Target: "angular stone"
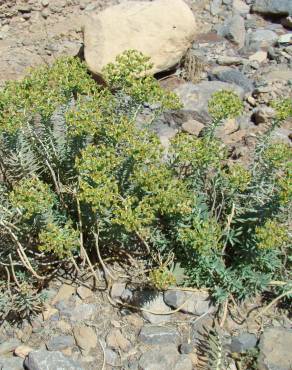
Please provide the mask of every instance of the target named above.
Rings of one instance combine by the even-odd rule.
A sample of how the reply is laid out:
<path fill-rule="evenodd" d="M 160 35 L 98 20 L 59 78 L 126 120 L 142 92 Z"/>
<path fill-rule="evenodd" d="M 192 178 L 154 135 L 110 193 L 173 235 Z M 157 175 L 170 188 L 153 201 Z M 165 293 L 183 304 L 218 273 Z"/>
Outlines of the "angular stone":
<path fill-rule="evenodd" d="M 269 54 L 265 51 L 259 50 L 261 51 L 258 51 L 250 56 L 249 55 L 249 60 L 251 61 L 255 61 L 261 64 L 262 63 L 266 61 L 267 59 L 267 55 Z"/>
<path fill-rule="evenodd" d="M 273 70 L 264 76 L 265 80 L 267 81 L 271 81 L 276 80 L 285 81 L 292 80 L 292 70 L 288 69 L 287 70 L 283 69 L 278 69 L 280 70 L 274 69 L 276 70 Z"/>
<path fill-rule="evenodd" d="M 230 348 L 231 352 L 241 353 L 251 349 L 255 348 L 257 344 L 257 337 L 253 334 L 247 333 L 243 333 L 237 336 L 233 337 L 232 338 Z"/>
<path fill-rule="evenodd" d="M 61 335 L 59 336 L 53 337 L 46 345 L 47 349 L 50 351 L 55 351 L 62 350 L 75 345 L 75 342 L 73 337 L 68 335 Z"/>
<path fill-rule="evenodd" d="M 80 298 L 84 300 L 92 296 L 93 294 L 92 290 L 84 286 L 81 286 L 77 288 L 77 293 Z"/>
<path fill-rule="evenodd" d="M 16 356 L 24 359 L 31 351 L 33 351 L 34 350 L 30 347 L 25 345 L 21 345 L 17 347 L 14 351 L 14 353 Z"/>
<path fill-rule="evenodd" d="M 288 16 L 288 17 L 282 19 L 281 24 L 285 27 L 291 29 L 292 29 L 292 16 Z"/>
<path fill-rule="evenodd" d="M 75 322 L 76 321 L 78 322 L 91 319 L 96 311 L 96 305 L 94 304 L 80 304 L 72 309 L 68 308 L 62 311 L 62 314 L 67 317 L 69 317 L 71 321 Z"/>
<path fill-rule="evenodd" d="M 73 333 L 77 344 L 82 350 L 86 352 L 93 348 L 97 347 L 97 336 L 95 332 L 92 328 L 85 326 L 79 326 L 81 327 L 76 327 L 73 329 Z"/>
<path fill-rule="evenodd" d="M 58 310 L 55 308 L 53 308 L 49 306 L 50 307 L 46 307 L 46 309 L 42 312 L 43 320 L 46 321 L 48 320 L 53 316 L 58 314 Z"/>
<path fill-rule="evenodd" d="M 120 349 L 125 352 L 126 352 L 130 349 L 131 345 L 130 341 L 123 335 L 119 329 L 112 329 L 109 333 L 107 337 L 107 344 L 110 348 L 118 350 L 119 349 Z"/>
<path fill-rule="evenodd" d="M 143 319 L 139 316 L 135 314 L 130 314 L 132 315 L 128 315 L 126 318 L 129 324 L 133 326 L 133 327 L 137 329 L 141 329 L 141 328 L 144 324 Z"/>
<path fill-rule="evenodd" d="M 180 355 L 179 358 L 174 367 L 174 370 L 191 370 L 193 369 L 192 362 L 190 357 L 186 355 Z"/>
<path fill-rule="evenodd" d="M 11 339 L 9 340 L 4 342 L 0 344 L 0 355 L 4 355 L 14 351 L 21 343 L 18 339 Z"/>
<path fill-rule="evenodd" d="M 75 289 L 73 286 L 65 284 L 63 284 L 60 288 L 57 294 L 52 301 L 52 305 L 53 305 L 61 301 L 65 301 L 69 299 L 71 296 L 75 294 Z"/>
<path fill-rule="evenodd" d="M 169 7 L 169 0 L 156 0 L 152 2 L 140 1 L 142 2 L 126 1 L 119 5 L 109 7 L 103 11 L 86 20 L 84 30 L 85 58 L 90 70 L 97 74 L 101 74 L 104 66 L 115 60 L 116 56 L 129 49 L 135 49 L 150 57 L 151 61 L 154 65 L 151 71 L 152 74 L 166 70 L 172 67 L 178 63 L 193 41 L 197 30 L 194 16 L 191 10 L 183 0 L 172 0 Z"/>
<path fill-rule="evenodd" d="M 183 131 L 196 136 L 199 136 L 200 133 L 205 126 L 205 125 L 198 121 L 193 119 L 190 119 L 188 120 L 182 124 L 182 129 Z"/>
<path fill-rule="evenodd" d="M 287 15 L 292 14 L 292 4 L 291 0 L 256 0 L 252 7 L 252 11 L 264 14 L 283 15 Z"/>
<path fill-rule="evenodd" d="M 228 83 L 237 85 L 241 87 L 245 92 L 251 92 L 253 89 L 253 84 L 243 73 L 238 70 L 232 68 L 222 67 L 218 67 L 214 69 L 213 69 L 209 77 L 210 77 L 211 80 L 217 80 Z"/>
<path fill-rule="evenodd" d="M 279 36 L 278 41 L 279 44 L 291 44 L 292 42 L 292 33 L 289 33 Z"/>
<path fill-rule="evenodd" d="M 247 39 L 247 43 L 248 47 L 252 50 L 258 50 L 261 48 L 267 48 L 274 45 L 277 41 L 278 40 L 278 36 L 274 31 L 266 29 L 258 29 L 248 34 Z"/>
<path fill-rule="evenodd" d="M 119 360 L 119 355 L 113 350 L 109 348 L 106 348 L 105 351 L 105 360 L 108 365 L 114 366 L 118 366 Z"/>
<path fill-rule="evenodd" d="M 214 16 L 220 13 L 221 10 L 222 0 L 212 0 L 210 4 L 210 11 L 213 16 Z"/>
<path fill-rule="evenodd" d="M 165 304 L 162 293 L 161 293 L 153 295 L 152 297 L 150 293 L 148 299 L 145 295 L 143 306 L 141 306 L 145 309 L 152 311 L 156 313 L 156 312 L 159 314 L 153 314 L 149 312 L 143 311 L 142 312 L 142 316 L 149 322 L 153 324 L 160 324 L 166 322 L 170 320 L 170 315 L 164 314 L 162 313 L 166 313 L 171 311 L 171 308 Z"/>
<path fill-rule="evenodd" d="M 175 345 L 168 345 L 164 346 L 159 346 L 142 354 L 139 361 L 139 369 L 144 370 L 171 370 L 169 369 L 178 370 L 192 370 L 192 363 L 189 357 L 185 355 L 181 355 L 179 354 Z"/>
<path fill-rule="evenodd" d="M 23 359 L 18 357 L 0 357 L 0 369 L 3 370 L 23 370 Z"/>
<path fill-rule="evenodd" d="M 61 320 L 57 322 L 56 325 L 61 331 L 61 332 L 66 334 L 71 333 L 71 329 L 72 329 L 70 324 L 63 320 Z"/>
<path fill-rule="evenodd" d="M 217 60 L 217 63 L 220 65 L 224 66 L 237 65 L 241 65 L 245 63 L 246 61 L 246 60 L 240 57 L 234 56 L 219 56 Z"/>
<path fill-rule="evenodd" d="M 225 23 L 219 28 L 218 33 L 220 36 L 224 37 L 237 45 L 241 48 L 244 46 L 246 33 L 244 19 L 239 14 L 235 14 L 235 15 L 225 21 Z"/>
<path fill-rule="evenodd" d="M 167 304 L 172 307 L 176 309 L 182 306 L 181 311 L 187 313 L 193 314 L 199 316 L 205 313 L 209 312 L 209 313 L 213 312 L 216 308 L 211 304 L 209 294 L 203 291 L 193 292 L 169 290 L 169 291 L 164 292 L 164 299 Z"/>
<path fill-rule="evenodd" d="M 27 358 L 25 359 L 24 364 L 27 370 L 55 370 L 59 369 L 66 370 L 84 370 L 78 363 L 66 357 L 60 352 L 54 351 L 52 352 L 44 350 L 34 351 L 30 352 Z"/>
<path fill-rule="evenodd" d="M 271 139 L 273 143 L 282 143 L 291 147 L 292 145 L 292 139 L 291 141 L 292 136 L 292 132 L 291 128 L 290 130 L 285 128 L 279 127 L 280 128 L 276 128 L 272 134 L 272 135 Z"/>
<path fill-rule="evenodd" d="M 179 348 L 180 353 L 183 354 L 189 354 L 193 352 L 194 348 L 192 344 L 188 343 L 182 343 Z"/>
<path fill-rule="evenodd" d="M 292 366 L 292 358 L 291 354 L 292 342 L 292 329 L 276 328 L 268 328 L 262 333 L 260 340 L 259 349 L 260 347 L 260 352 L 258 360 L 258 370 L 291 370 Z"/>
<path fill-rule="evenodd" d="M 175 344 L 178 342 L 179 336 L 178 332 L 175 329 L 167 327 L 159 326 L 144 326 L 141 330 L 139 336 L 139 340 L 147 344 L 152 344 L 150 345 L 159 344 Z"/>
<path fill-rule="evenodd" d="M 244 90 L 237 85 L 219 81 L 204 81 L 197 84 L 190 83 L 186 83 L 181 85 L 173 91 L 179 96 L 182 105 L 183 103 L 183 108 L 176 112 L 169 114 L 166 119 L 170 120 L 172 119 L 181 125 L 190 119 L 194 119 L 206 124 L 211 122 L 211 118 L 208 111 L 208 103 L 214 93 L 218 91 L 225 90 L 229 90 L 233 91 L 238 94 L 242 98 L 244 95 Z"/>
<path fill-rule="evenodd" d="M 232 3 L 233 9 L 233 11 L 240 14 L 241 15 L 245 16 L 246 15 L 250 12 L 250 6 L 246 4 L 243 0 L 233 0 L 233 5 Z"/>
<path fill-rule="evenodd" d="M 113 299 L 117 299 L 121 298 L 126 287 L 126 284 L 124 283 L 113 283 L 111 290 L 111 296 Z"/>
<path fill-rule="evenodd" d="M 253 111 L 253 118 L 256 124 L 266 123 L 270 121 L 273 117 L 274 118 L 276 113 L 274 109 L 270 107 L 266 106 L 262 106 L 262 107 L 255 108 Z"/>

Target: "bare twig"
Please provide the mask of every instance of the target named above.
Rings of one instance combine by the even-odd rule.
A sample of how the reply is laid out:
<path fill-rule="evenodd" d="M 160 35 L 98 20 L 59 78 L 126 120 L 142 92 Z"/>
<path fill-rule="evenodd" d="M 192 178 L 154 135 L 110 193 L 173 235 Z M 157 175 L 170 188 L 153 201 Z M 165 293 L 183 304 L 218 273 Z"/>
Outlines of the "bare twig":
<path fill-rule="evenodd" d="M 99 229 L 97 229 L 97 233 L 94 233 L 96 249 L 97 255 L 100 263 L 104 271 L 104 274 L 107 281 L 107 283 L 109 283 L 108 281 L 107 274 L 113 281 L 117 280 L 115 276 L 113 276 L 109 269 L 106 266 L 102 259 L 99 248 Z"/>
<path fill-rule="evenodd" d="M 117 301 L 115 302 L 123 306 L 137 310 L 144 312 L 145 312 L 156 315 L 171 315 L 180 311 L 188 302 L 192 297 L 188 297 L 184 302 L 183 304 L 178 307 L 174 310 L 161 312 L 162 311 L 155 311 L 147 309 L 134 305 L 119 301 Z"/>
<path fill-rule="evenodd" d="M 31 265 L 26 255 L 23 247 L 19 241 L 17 237 L 11 229 L 2 221 L 0 221 L 0 225 L 6 229 L 4 230 L 7 230 L 9 234 L 16 244 L 17 246 L 17 252 L 23 264 L 37 279 L 41 280 L 45 280 L 47 278 L 39 275 L 38 275 Z"/>
<path fill-rule="evenodd" d="M 92 272 L 92 276 L 97 280 L 95 281 L 100 281 L 101 279 L 101 278 L 94 269 L 89 257 L 84 247 L 80 244 L 80 247 L 85 258 L 89 266 L 90 271 Z"/>
<path fill-rule="evenodd" d="M 11 254 L 9 254 L 9 257 L 11 268 L 13 278 L 18 288 L 21 290 L 21 285 L 19 283 L 17 278 L 15 274 L 14 267 L 12 259 Z"/>
<path fill-rule="evenodd" d="M 223 328 L 224 325 L 226 320 L 228 309 L 228 305 L 229 299 L 227 298 L 224 304 L 223 314 L 221 322 L 219 326 L 221 327 L 219 328 Z"/>
<path fill-rule="evenodd" d="M 7 275 L 7 288 L 9 296 L 12 297 L 12 295 L 10 287 L 10 283 L 11 277 L 10 279 L 10 274 L 9 270 L 7 266 L 5 266 L 5 270 Z"/>
<path fill-rule="evenodd" d="M 103 352 L 103 362 L 101 370 L 104 370 L 105 368 L 106 360 L 106 356 L 104 347 L 100 339 L 99 342 Z"/>
<path fill-rule="evenodd" d="M 84 247 L 83 227 L 82 218 L 80 203 L 77 194 L 75 194 L 76 201 L 77 207 L 78 220 L 79 226 L 80 244 L 82 247 L 80 250 L 80 256 L 84 265 L 85 258 L 83 253 Z"/>
<path fill-rule="evenodd" d="M 292 294 L 292 289 L 288 291 L 283 293 L 270 302 L 267 306 L 256 315 L 255 318 L 257 318 L 261 316 L 267 312 L 270 308 L 280 300 L 286 296 L 289 296 L 287 295 Z"/>

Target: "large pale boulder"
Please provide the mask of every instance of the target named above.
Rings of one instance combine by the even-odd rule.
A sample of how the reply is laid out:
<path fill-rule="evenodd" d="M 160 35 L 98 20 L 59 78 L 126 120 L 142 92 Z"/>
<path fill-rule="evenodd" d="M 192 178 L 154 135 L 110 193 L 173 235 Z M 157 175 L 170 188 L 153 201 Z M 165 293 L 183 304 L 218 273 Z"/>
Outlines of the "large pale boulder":
<path fill-rule="evenodd" d="M 137 50 L 150 57 L 154 66 L 150 73 L 157 73 L 168 69 L 176 65 L 189 47 L 190 47 L 196 33 L 196 25 L 194 16 L 191 10 L 183 0 L 156 0 L 152 2 L 140 1 L 142 2 L 128 1 L 122 3 L 122 4 L 110 7 L 99 13 L 87 19 L 84 26 L 84 43 L 85 59 L 90 70 L 94 73 L 100 75 L 103 67 L 109 63 L 114 61 L 117 56 L 126 50 L 133 49 Z"/>

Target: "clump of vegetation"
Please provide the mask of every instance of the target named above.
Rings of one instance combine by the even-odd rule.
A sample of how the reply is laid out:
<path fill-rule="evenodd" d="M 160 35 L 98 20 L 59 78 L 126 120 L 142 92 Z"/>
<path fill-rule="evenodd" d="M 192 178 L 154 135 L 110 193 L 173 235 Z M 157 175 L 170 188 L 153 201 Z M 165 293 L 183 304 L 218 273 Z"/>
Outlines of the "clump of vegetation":
<path fill-rule="evenodd" d="M 156 80 L 146 74 L 151 67 L 150 59 L 135 51 L 128 51 L 117 58 L 117 62 L 107 66 L 104 71 L 107 87 L 98 86 L 88 74 L 84 64 L 73 58 L 60 59 L 51 67 L 40 67 L 22 81 L 8 83 L 0 93 L 0 272 L 3 277 L 9 275 L 9 288 L 20 285 L 16 273 L 29 274 L 31 287 L 43 281 L 56 271 L 61 264 L 83 259 L 89 262 L 91 254 L 100 249 L 101 253 L 139 252 L 144 254 L 146 263 L 151 271 L 150 278 L 155 286 L 164 289 L 176 282 L 175 276 L 164 266 L 153 266 L 152 256 L 157 253 L 165 260 L 172 254 L 174 264 L 183 269 L 185 278 L 182 284 L 209 288 L 214 298 L 223 302 L 231 293 L 240 300 L 262 291 L 275 279 L 288 282 L 290 278 L 287 264 L 291 263 L 290 239 L 291 209 L 291 149 L 270 144 L 271 133 L 290 113 L 292 102 L 277 105 L 279 112 L 266 135 L 259 142 L 254 162 L 250 168 L 227 164 L 228 154 L 222 143 L 215 136 L 215 130 L 225 119 L 239 115 L 242 111 L 242 101 L 233 92 L 223 91 L 215 94 L 209 104 L 212 122 L 200 139 L 182 132 L 173 139 L 167 155 L 158 138 L 149 128 L 149 123 L 142 127 L 135 123 L 145 104 L 153 106 L 151 121 L 165 110 L 180 108 L 180 103 L 176 95 L 161 88 Z"/>

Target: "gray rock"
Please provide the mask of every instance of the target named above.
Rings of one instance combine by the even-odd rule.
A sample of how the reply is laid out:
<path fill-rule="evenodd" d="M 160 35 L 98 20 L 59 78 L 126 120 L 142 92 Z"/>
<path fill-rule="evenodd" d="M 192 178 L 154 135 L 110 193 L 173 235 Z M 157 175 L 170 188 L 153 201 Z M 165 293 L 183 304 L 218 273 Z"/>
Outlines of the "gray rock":
<path fill-rule="evenodd" d="M 186 355 L 180 355 L 178 360 L 174 367 L 174 370 L 192 370 L 193 368 L 191 358 Z"/>
<path fill-rule="evenodd" d="M 23 370 L 23 359 L 18 357 L 0 357 L 0 370 Z"/>
<path fill-rule="evenodd" d="M 49 9 L 46 8 L 42 10 L 41 14 L 44 19 L 46 19 L 50 16 L 50 12 Z"/>
<path fill-rule="evenodd" d="M 113 350 L 109 348 L 106 348 L 105 351 L 105 360 L 108 365 L 113 366 L 117 366 L 119 361 L 119 355 Z"/>
<path fill-rule="evenodd" d="M 278 40 L 278 36 L 274 31 L 266 29 L 258 29 L 256 30 L 251 32 L 247 34 L 246 41 L 247 47 L 251 50 L 258 50 L 261 48 L 267 48 L 274 45 L 277 41 Z"/>
<path fill-rule="evenodd" d="M 214 16 L 220 13 L 221 10 L 222 0 L 212 0 L 210 4 L 210 13 Z"/>
<path fill-rule="evenodd" d="M 292 342 L 292 329 L 276 328 L 268 328 L 262 333 L 260 340 L 259 349 L 260 347 L 260 352 L 258 360 L 258 370 L 291 370 L 292 366 L 292 358 L 291 354 Z"/>
<path fill-rule="evenodd" d="M 292 43 L 292 33 L 288 33 L 284 34 L 280 36 L 279 36 L 278 40 L 278 44 L 286 44 L 288 45 Z"/>
<path fill-rule="evenodd" d="M 287 28 L 292 29 L 292 16 L 288 16 L 288 17 L 282 19 L 281 22 L 283 26 Z"/>
<path fill-rule="evenodd" d="M 233 337 L 232 338 L 230 348 L 231 352 L 241 353 L 256 347 L 257 343 L 257 337 L 253 334 L 247 333 L 243 333 L 237 336 Z"/>
<path fill-rule="evenodd" d="M 22 343 L 17 339 L 11 339 L 9 340 L 4 342 L 0 344 L 0 355 L 4 355 L 14 351 L 16 347 L 17 347 Z"/>
<path fill-rule="evenodd" d="M 275 111 L 273 108 L 266 106 L 260 106 L 262 107 L 258 107 L 253 110 L 253 118 L 256 124 L 266 123 L 270 121 L 274 116 L 275 118 Z"/>
<path fill-rule="evenodd" d="M 76 321 L 78 322 L 91 319 L 96 311 L 96 305 L 94 304 L 80 304 L 72 309 L 66 305 L 66 308 L 61 312 L 63 316 L 69 317 L 71 321 Z"/>
<path fill-rule="evenodd" d="M 292 14 L 292 4 L 291 0 L 256 0 L 252 8 L 253 11 L 256 12 L 264 14 L 283 15 L 287 15 Z"/>
<path fill-rule="evenodd" d="M 291 128 L 290 130 L 285 128 L 279 127 L 281 128 L 276 128 L 273 133 L 271 139 L 273 143 L 282 143 L 287 145 L 292 146 L 292 142 L 291 138 L 292 136 L 292 132 Z"/>
<path fill-rule="evenodd" d="M 144 302 L 145 302 L 142 306 L 142 308 L 155 312 L 159 313 L 170 312 L 171 308 L 167 305 L 165 304 L 162 293 L 152 295 L 148 293 L 148 298 L 144 296 Z M 142 316 L 149 322 L 153 324 L 160 324 L 168 321 L 171 319 L 170 315 L 164 315 L 160 314 L 158 315 L 154 314 L 144 311 L 142 311 Z"/>
<path fill-rule="evenodd" d="M 226 20 L 222 27 L 219 27 L 218 32 L 217 32 L 220 36 L 225 37 L 225 38 L 239 46 L 240 48 L 244 46 L 246 33 L 245 26 L 244 18 L 242 17 L 238 14 L 237 14 Z"/>
<path fill-rule="evenodd" d="M 124 370 L 139 370 L 139 361 L 135 360 L 131 360 L 133 361 L 127 361 L 127 363 L 125 365 Z"/>
<path fill-rule="evenodd" d="M 167 327 L 161 326 L 144 326 L 141 330 L 139 336 L 139 340 L 147 344 L 152 344 L 150 345 L 159 344 L 175 344 L 177 343 L 179 339 L 179 335 L 177 331 L 175 329 Z"/>
<path fill-rule="evenodd" d="M 32 7 L 28 4 L 23 4 L 18 6 L 18 11 L 21 13 L 28 13 L 32 11 Z"/>
<path fill-rule="evenodd" d="M 166 346 L 159 346 L 142 354 L 142 355 L 139 361 L 139 369 L 144 370 L 168 370 L 172 369 L 177 370 L 192 370 L 192 362 L 187 356 L 183 355 L 179 355 L 179 354 L 175 345 L 168 345 Z"/>
<path fill-rule="evenodd" d="M 234 12 L 236 12 L 243 16 L 246 16 L 250 11 L 250 6 L 246 4 L 246 2 L 242 0 L 233 0 L 233 5 L 232 3 L 233 11 Z"/>
<path fill-rule="evenodd" d="M 190 119 L 194 119 L 204 124 L 210 123 L 211 119 L 208 110 L 208 102 L 211 98 L 214 93 L 221 90 L 231 90 L 238 94 L 242 98 L 244 95 L 244 90 L 237 85 L 219 81 L 205 81 L 195 84 L 189 82 L 181 85 L 173 91 L 178 95 L 183 106 L 181 110 L 172 113 L 168 113 L 165 115 L 167 122 L 175 121 L 177 125 L 181 125 Z"/>
<path fill-rule="evenodd" d="M 237 85 L 241 87 L 246 92 L 251 92 L 253 89 L 253 84 L 243 73 L 238 70 L 232 68 L 220 67 L 219 68 L 215 68 L 209 76 L 211 80 L 218 80 L 223 82 L 232 83 Z"/>
<path fill-rule="evenodd" d="M 164 299 L 167 304 L 172 307 L 177 308 L 183 305 L 181 309 L 182 312 L 188 313 L 200 316 L 201 315 L 208 312 L 210 313 L 214 311 L 215 307 L 211 304 L 209 296 L 207 292 L 186 292 L 180 291 L 170 290 L 165 292 L 164 293 Z"/>
<path fill-rule="evenodd" d="M 114 299 L 120 299 L 123 294 L 126 287 L 126 284 L 124 283 L 113 283 L 111 290 L 111 297 Z"/>
<path fill-rule="evenodd" d="M 59 336 L 53 337 L 46 345 L 47 349 L 50 351 L 56 351 L 68 348 L 74 346 L 75 342 L 73 336 L 65 335 L 61 335 Z"/>
<path fill-rule="evenodd" d="M 60 352 L 56 351 L 52 352 L 44 350 L 34 351 L 29 353 L 24 362 L 27 370 L 84 370 L 78 363 L 66 357 Z"/>
<path fill-rule="evenodd" d="M 237 65 L 241 65 L 245 63 L 245 59 L 242 58 L 237 56 L 218 56 L 217 63 L 220 65 L 224 66 Z"/>
<path fill-rule="evenodd" d="M 121 296 L 122 301 L 126 302 L 130 302 L 133 298 L 133 293 L 130 289 L 126 288 L 123 292 Z"/>
<path fill-rule="evenodd" d="M 266 81 L 270 81 L 277 80 L 285 81 L 292 80 L 292 69 L 286 69 L 283 68 L 279 69 L 274 69 L 272 70 L 268 73 L 263 76 Z"/>
<path fill-rule="evenodd" d="M 182 343 L 179 348 L 180 353 L 183 354 L 189 354 L 193 352 L 193 348 L 194 349 L 192 344 L 188 343 Z"/>
<path fill-rule="evenodd" d="M 178 133 L 177 129 L 170 127 L 163 122 L 154 122 L 153 126 L 151 128 L 158 136 L 163 147 L 167 149 L 168 148 L 170 144 L 170 140 Z"/>

